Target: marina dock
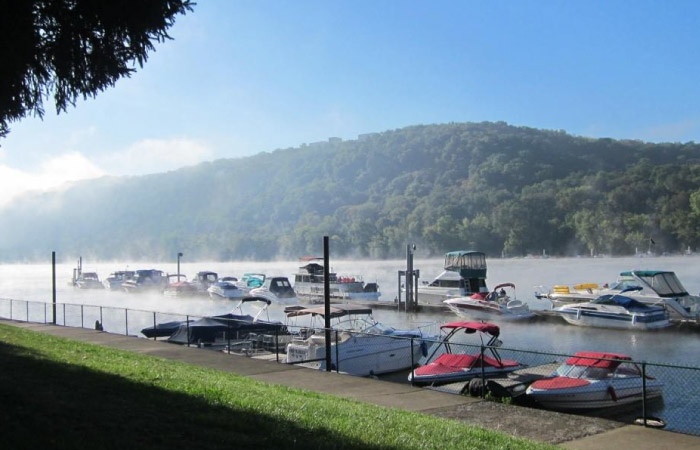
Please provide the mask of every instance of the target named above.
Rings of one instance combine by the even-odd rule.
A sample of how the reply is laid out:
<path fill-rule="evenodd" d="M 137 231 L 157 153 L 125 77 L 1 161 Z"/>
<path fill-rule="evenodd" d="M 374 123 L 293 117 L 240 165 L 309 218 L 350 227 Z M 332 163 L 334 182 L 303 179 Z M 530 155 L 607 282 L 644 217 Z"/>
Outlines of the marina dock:
<path fill-rule="evenodd" d="M 369 403 L 463 421 L 469 424 L 488 428 L 519 437 L 557 444 L 570 449 L 611 449 L 634 448 L 638 450 L 669 448 L 680 450 L 700 448 L 700 437 L 628 425 L 605 419 L 558 413 L 544 410 L 519 407 L 465 396 L 449 394 L 400 384 L 315 370 L 258 359 L 238 356 L 128 336 L 119 335 L 88 329 L 0 320 L 1 323 L 23 328 L 33 331 L 122 350 L 137 352 L 197 365 L 253 378 L 260 381 L 339 396 Z"/>

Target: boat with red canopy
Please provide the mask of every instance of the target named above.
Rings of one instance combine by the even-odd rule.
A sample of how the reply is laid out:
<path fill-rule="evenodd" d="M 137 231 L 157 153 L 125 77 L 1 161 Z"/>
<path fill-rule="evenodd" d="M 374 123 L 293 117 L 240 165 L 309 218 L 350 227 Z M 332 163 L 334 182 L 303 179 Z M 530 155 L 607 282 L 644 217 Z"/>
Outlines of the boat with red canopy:
<path fill-rule="evenodd" d="M 526 393 L 539 404 L 548 409 L 565 410 L 586 410 L 611 407 L 641 401 L 645 395 L 647 400 L 662 396 L 663 383 L 649 376 L 643 377 L 640 368 L 626 355 L 614 353 L 594 352 L 579 352 L 567 360 L 549 377 L 536 381 L 529 386 Z"/>
<path fill-rule="evenodd" d="M 415 385 L 438 385 L 455 382 L 470 380 L 477 377 L 491 377 L 501 375 L 526 367 L 517 361 L 502 359 L 496 348 L 502 344 L 498 338 L 500 331 L 498 326 L 492 323 L 461 321 L 448 323 L 440 327 L 445 334 L 444 338 L 434 344 L 427 359 L 427 363 L 413 370 L 408 379 Z M 478 336 L 479 342 L 470 344 L 458 342 L 462 334 Z"/>

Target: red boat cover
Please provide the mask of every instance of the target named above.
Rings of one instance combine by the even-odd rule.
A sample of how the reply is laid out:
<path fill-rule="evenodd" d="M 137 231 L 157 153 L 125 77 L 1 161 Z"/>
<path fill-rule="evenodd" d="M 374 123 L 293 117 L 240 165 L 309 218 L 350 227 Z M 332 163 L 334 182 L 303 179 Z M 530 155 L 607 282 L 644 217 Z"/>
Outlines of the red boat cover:
<path fill-rule="evenodd" d="M 466 333 L 473 333 L 479 331 L 489 334 L 493 336 L 498 336 L 500 331 L 499 327 L 496 325 L 491 323 L 473 322 L 460 321 L 458 322 L 454 322 L 448 323 L 442 326 L 441 325 L 441 329 L 447 329 L 464 328 Z"/>
<path fill-rule="evenodd" d="M 478 300 L 485 300 L 488 294 L 489 293 L 484 293 L 478 292 L 471 295 L 470 298 Z"/>
<path fill-rule="evenodd" d="M 620 361 L 610 361 L 610 359 L 623 360 L 632 360 L 629 356 L 621 354 L 594 352 L 577 352 L 574 356 L 566 360 L 566 364 L 580 366 L 588 366 L 609 369 L 615 369 L 620 363 Z"/>
<path fill-rule="evenodd" d="M 415 374 L 424 375 L 450 373 L 466 369 L 481 368 L 480 359 L 480 355 L 456 354 L 448 354 L 446 353 L 441 355 L 432 362 L 415 370 Z M 495 358 L 484 355 L 484 366 L 497 368 L 514 367 L 519 365 L 518 361 L 506 360 L 502 360 L 500 364 Z"/>
<path fill-rule="evenodd" d="M 545 389 L 550 390 L 571 388 L 584 386 L 591 383 L 587 380 L 578 378 L 562 377 L 555 377 L 553 378 L 537 380 L 530 386 L 536 389 Z"/>

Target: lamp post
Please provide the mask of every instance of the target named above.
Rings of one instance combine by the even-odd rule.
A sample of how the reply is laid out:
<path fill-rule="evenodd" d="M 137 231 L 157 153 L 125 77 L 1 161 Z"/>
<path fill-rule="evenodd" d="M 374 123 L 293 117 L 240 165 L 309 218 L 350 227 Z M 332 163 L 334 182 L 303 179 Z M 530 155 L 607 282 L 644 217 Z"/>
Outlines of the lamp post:
<path fill-rule="evenodd" d="M 183 254 L 182 252 L 178 252 L 177 257 L 177 282 L 181 281 L 180 280 L 180 260 L 183 256 Z"/>

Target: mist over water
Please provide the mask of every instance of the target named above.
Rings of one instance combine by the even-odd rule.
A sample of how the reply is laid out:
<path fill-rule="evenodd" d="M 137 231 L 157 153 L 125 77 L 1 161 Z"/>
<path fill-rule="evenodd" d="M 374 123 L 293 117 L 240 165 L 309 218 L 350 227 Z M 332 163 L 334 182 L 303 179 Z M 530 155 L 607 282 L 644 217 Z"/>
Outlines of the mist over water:
<path fill-rule="evenodd" d="M 611 351 L 625 353 L 640 360 L 700 366 L 700 332 L 670 330 L 658 332 L 635 332 L 570 326 L 563 321 L 501 322 L 493 320 L 501 326 L 501 337 L 504 347 L 566 353 L 581 351 Z M 585 282 L 612 283 L 621 271 L 636 269 L 674 270 L 687 290 L 696 296 L 700 291 L 700 255 L 644 258 L 576 258 L 488 259 L 487 285 L 491 287 L 503 282 L 515 282 L 517 298 L 527 302 L 531 309 L 550 309 L 549 301 L 535 299 L 534 292 L 556 284 L 572 284 Z M 74 264 L 58 264 L 56 270 L 58 303 L 92 305 L 198 316 L 228 313 L 237 302 L 204 297 L 182 299 L 153 294 L 140 295 L 102 290 L 78 290 L 69 285 Z M 0 264 L 0 298 L 51 302 L 51 265 L 43 264 Z M 344 276 L 361 277 L 367 282 L 378 282 L 382 294 L 381 301 L 394 301 L 398 291 L 397 271 L 406 268 L 403 260 L 331 260 L 332 271 Z M 286 276 L 292 281 L 301 263 L 297 261 L 250 262 L 189 262 L 182 259 L 181 272 L 190 278 L 199 271 L 210 270 L 222 276 L 241 276 L 247 271 Z M 397 327 L 412 327 L 432 324 L 435 333 L 439 324 L 458 319 L 452 312 L 402 314 L 393 310 L 375 309 L 374 316 L 382 322 Z M 177 273 L 176 262 L 166 264 L 93 263 L 84 260 L 83 271 L 97 271 L 102 280 L 115 270 L 156 268 L 169 273 Z M 421 280 L 430 281 L 442 271 L 442 258 L 414 261 L 414 267 L 420 270 Z M 129 333 L 134 334 L 143 327 L 152 325 L 152 314 L 129 313 Z M 284 321 L 283 306 L 273 305 L 270 309 L 270 319 Z"/>

